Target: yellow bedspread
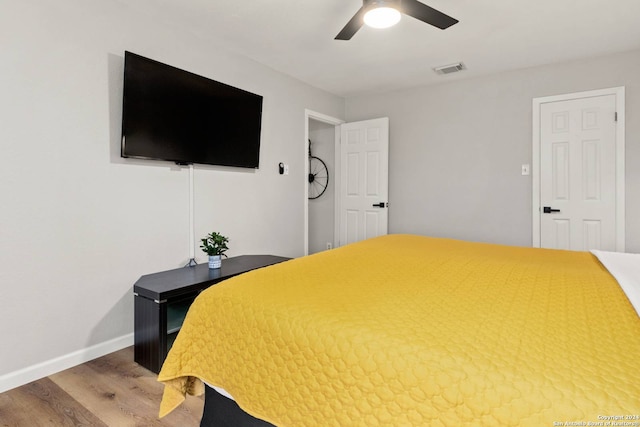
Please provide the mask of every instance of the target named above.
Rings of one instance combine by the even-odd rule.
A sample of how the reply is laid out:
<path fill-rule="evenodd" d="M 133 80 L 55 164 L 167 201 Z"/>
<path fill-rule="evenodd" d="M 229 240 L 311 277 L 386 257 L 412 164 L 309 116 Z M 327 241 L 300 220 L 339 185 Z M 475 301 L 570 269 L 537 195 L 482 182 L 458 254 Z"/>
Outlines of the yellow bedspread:
<path fill-rule="evenodd" d="M 160 415 L 166 414 L 182 402 L 184 393 L 202 391 L 200 380 L 225 388 L 245 411 L 279 426 L 547 426 L 605 422 L 615 416 L 632 417 L 622 421 L 640 423 L 640 319 L 617 283 L 591 253 L 512 247 L 406 235 L 388 235 L 247 273 L 210 288 L 196 299 L 158 378 L 166 384 Z"/>

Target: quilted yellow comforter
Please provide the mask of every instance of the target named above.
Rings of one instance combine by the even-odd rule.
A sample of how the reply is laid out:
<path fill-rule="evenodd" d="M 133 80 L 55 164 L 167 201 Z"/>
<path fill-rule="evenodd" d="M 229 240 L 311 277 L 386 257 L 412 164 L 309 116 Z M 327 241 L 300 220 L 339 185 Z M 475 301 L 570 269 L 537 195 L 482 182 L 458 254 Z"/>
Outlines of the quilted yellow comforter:
<path fill-rule="evenodd" d="M 511 426 L 602 425 L 617 416 L 629 417 L 620 421 L 640 423 L 640 319 L 619 286 L 591 253 L 512 247 L 406 235 L 388 235 L 247 273 L 209 288 L 196 299 L 158 378 L 166 384 L 160 415 L 168 413 L 183 401 L 185 393 L 202 392 L 202 381 L 225 388 L 245 411 L 279 426 Z"/>

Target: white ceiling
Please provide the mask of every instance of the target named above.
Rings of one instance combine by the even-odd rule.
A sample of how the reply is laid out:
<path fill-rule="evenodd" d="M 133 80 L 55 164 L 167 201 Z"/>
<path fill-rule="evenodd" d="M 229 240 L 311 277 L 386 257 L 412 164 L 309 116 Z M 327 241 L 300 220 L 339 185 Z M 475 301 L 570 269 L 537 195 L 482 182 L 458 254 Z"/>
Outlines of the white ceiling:
<path fill-rule="evenodd" d="M 324 90 L 344 97 L 431 84 L 514 69 L 608 54 L 640 48 L 640 0 L 420 0 L 425 3 L 459 20 L 457 24 L 443 31 L 405 15 L 398 25 L 384 31 L 364 27 L 349 41 L 334 40 L 335 36 L 362 5 L 360 0 L 120 0 L 129 6 L 169 25 L 185 28 L 212 41 L 212 50 L 221 42 L 229 49 Z M 438 76 L 432 68 L 463 61 L 469 69 L 453 75 Z"/>

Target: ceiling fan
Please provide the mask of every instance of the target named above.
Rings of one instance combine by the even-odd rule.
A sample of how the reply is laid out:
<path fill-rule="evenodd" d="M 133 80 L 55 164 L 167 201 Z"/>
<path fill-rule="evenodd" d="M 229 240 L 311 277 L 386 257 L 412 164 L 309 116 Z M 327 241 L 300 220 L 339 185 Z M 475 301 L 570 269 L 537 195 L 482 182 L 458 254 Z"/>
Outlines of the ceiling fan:
<path fill-rule="evenodd" d="M 402 13 L 410 16 L 441 29 L 445 29 L 455 24 L 459 21 L 416 0 L 363 0 L 363 5 L 334 39 L 339 40 L 350 40 L 357 31 L 365 24 L 378 28 L 386 28 L 398 22 Z"/>

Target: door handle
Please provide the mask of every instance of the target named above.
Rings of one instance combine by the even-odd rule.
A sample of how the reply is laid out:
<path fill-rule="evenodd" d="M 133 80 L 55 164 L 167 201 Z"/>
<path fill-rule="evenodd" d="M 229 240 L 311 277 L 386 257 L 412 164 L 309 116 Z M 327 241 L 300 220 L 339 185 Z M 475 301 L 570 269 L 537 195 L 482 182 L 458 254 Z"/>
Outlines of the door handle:
<path fill-rule="evenodd" d="M 552 209 L 552 208 L 548 206 L 544 206 L 546 207 L 543 207 L 543 213 L 549 213 L 560 212 L 560 209 Z"/>
<path fill-rule="evenodd" d="M 381 203 L 374 204 L 371 206 L 375 207 L 384 208 L 387 204 L 384 202 L 379 202 Z"/>

